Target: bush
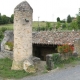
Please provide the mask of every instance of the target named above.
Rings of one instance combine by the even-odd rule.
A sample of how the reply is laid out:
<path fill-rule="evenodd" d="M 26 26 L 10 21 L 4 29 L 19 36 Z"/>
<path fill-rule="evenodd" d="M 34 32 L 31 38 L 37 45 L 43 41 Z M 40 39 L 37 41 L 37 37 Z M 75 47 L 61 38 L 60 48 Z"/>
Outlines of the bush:
<path fill-rule="evenodd" d="M 4 32 L 8 29 L 6 27 L 2 27 L 1 30 L 3 32 Z"/>
<path fill-rule="evenodd" d="M 61 57 L 59 53 L 54 53 L 52 57 L 54 64 L 60 63 L 61 61 Z"/>
<path fill-rule="evenodd" d="M 13 50 L 13 43 L 11 42 L 6 42 L 6 44 L 4 45 L 8 45 L 8 46 L 12 52 Z"/>
<path fill-rule="evenodd" d="M 0 29 L 0 43 L 4 37 L 3 33 Z"/>
<path fill-rule="evenodd" d="M 74 50 L 74 46 L 72 45 L 64 44 L 57 47 L 59 53 L 72 53 Z"/>

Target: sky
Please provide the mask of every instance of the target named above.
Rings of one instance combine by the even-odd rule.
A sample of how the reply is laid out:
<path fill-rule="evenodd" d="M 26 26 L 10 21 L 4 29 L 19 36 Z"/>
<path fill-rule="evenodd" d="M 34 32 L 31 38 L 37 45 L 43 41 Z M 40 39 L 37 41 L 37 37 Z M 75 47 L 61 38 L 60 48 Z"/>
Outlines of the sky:
<path fill-rule="evenodd" d="M 4 15 L 10 16 L 14 13 L 14 9 L 17 5 L 23 1 L 27 1 L 31 6 L 33 9 L 33 21 L 38 21 L 38 17 L 39 17 L 39 21 L 56 21 L 57 17 L 60 17 L 61 20 L 66 19 L 69 14 L 73 17 L 75 17 L 79 10 L 80 6 L 80 0 L 0 0 L 0 12 L 2 15 L 6 14 Z"/>

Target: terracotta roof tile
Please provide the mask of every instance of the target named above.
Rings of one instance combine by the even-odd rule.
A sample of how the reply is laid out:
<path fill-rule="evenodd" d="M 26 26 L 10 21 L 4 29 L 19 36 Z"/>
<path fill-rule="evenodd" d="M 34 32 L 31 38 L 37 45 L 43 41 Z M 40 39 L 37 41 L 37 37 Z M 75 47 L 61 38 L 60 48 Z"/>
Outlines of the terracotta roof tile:
<path fill-rule="evenodd" d="M 58 44 L 62 44 L 66 43 L 73 44 L 75 39 L 78 38 L 80 38 L 80 31 L 68 31 L 64 32 L 56 31 L 58 32 L 50 31 L 39 31 L 41 32 L 37 32 L 33 33 L 33 44 L 50 44 L 54 45 Z"/>

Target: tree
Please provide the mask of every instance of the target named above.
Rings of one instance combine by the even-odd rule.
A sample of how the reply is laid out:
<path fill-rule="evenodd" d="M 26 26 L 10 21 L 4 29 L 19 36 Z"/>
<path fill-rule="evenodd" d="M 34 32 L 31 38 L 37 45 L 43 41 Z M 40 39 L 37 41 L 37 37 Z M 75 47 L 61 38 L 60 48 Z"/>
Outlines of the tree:
<path fill-rule="evenodd" d="M 14 14 L 12 14 L 10 18 L 10 22 L 13 23 L 14 21 Z"/>
<path fill-rule="evenodd" d="M 1 16 L 2 24 L 8 24 L 10 20 L 10 18 L 5 15 L 3 15 Z"/>
<path fill-rule="evenodd" d="M 77 21 L 78 29 L 80 29 L 80 16 L 78 14 L 77 16 Z"/>
<path fill-rule="evenodd" d="M 60 22 L 60 18 L 58 16 L 57 18 L 57 22 Z"/>
<path fill-rule="evenodd" d="M 78 25 L 76 21 L 72 21 L 70 25 L 71 29 L 77 30 L 78 29 Z"/>
<path fill-rule="evenodd" d="M 71 23 L 72 21 L 72 19 L 70 15 L 68 15 L 67 19 L 67 23 Z"/>

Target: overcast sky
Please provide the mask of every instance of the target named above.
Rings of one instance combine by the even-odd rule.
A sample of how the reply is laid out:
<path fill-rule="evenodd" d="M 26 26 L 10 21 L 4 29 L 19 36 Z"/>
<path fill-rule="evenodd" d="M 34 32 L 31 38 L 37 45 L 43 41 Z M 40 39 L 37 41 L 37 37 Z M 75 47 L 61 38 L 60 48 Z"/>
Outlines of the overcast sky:
<path fill-rule="evenodd" d="M 73 17 L 77 15 L 75 14 L 77 14 L 80 7 L 80 0 L 26 0 L 31 6 L 33 9 L 33 20 L 36 21 L 38 20 L 38 17 L 40 17 L 39 20 L 42 21 L 56 21 L 56 18 L 59 17 L 61 18 L 59 19 L 65 19 L 69 14 Z M 9 16 L 14 13 L 14 9 L 16 6 L 17 5 L 21 2 L 25 0 L 0 0 L 0 13 L 3 15 L 4 14 L 8 16 Z"/>

